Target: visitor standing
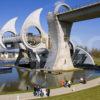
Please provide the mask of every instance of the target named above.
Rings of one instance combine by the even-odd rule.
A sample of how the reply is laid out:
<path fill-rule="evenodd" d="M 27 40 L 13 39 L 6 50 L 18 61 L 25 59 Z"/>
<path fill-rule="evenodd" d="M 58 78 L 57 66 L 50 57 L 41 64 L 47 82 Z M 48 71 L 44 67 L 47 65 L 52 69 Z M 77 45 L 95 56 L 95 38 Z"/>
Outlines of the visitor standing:
<path fill-rule="evenodd" d="M 68 81 L 66 80 L 64 84 L 64 87 L 67 87 Z"/>
<path fill-rule="evenodd" d="M 46 90 L 48 98 L 50 95 L 50 89 L 48 88 Z"/>
<path fill-rule="evenodd" d="M 67 85 L 70 89 L 71 85 L 71 83 L 70 79 L 67 83 Z"/>
<path fill-rule="evenodd" d="M 37 94 L 37 86 L 35 84 L 34 88 L 34 92 L 33 93 L 35 97 Z"/>
<path fill-rule="evenodd" d="M 85 84 L 86 84 L 86 79 L 84 78 L 80 78 L 80 83 Z"/>
<path fill-rule="evenodd" d="M 65 81 L 63 80 L 60 81 L 61 86 L 64 86 Z"/>

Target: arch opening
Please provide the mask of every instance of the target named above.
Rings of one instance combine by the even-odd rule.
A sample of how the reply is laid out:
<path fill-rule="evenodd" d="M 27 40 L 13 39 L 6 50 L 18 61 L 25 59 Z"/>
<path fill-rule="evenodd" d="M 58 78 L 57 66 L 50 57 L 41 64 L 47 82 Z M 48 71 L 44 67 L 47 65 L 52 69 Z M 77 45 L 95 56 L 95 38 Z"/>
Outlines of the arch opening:
<path fill-rule="evenodd" d="M 41 33 L 39 29 L 36 27 L 34 26 L 29 28 L 27 33 L 26 36 L 26 40 L 28 44 L 28 45 L 33 47 L 39 45 L 41 41 Z"/>
<path fill-rule="evenodd" d="M 58 14 L 63 13 L 67 11 L 71 10 L 71 7 L 68 5 L 64 3 L 61 3 L 57 4 L 55 8 L 54 13 L 56 14 L 60 13 Z"/>
<path fill-rule="evenodd" d="M 10 38 L 15 36 L 15 34 L 13 32 L 9 31 L 5 32 L 4 32 L 2 36 L 2 40 L 5 38 L 9 38 L 10 40 Z M 17 46 L 16 43 L 10 42 L 6 43 L 5 44 L 3 40 L 3 42 L 4 44 L 7 49 L 13 49 Z"/>

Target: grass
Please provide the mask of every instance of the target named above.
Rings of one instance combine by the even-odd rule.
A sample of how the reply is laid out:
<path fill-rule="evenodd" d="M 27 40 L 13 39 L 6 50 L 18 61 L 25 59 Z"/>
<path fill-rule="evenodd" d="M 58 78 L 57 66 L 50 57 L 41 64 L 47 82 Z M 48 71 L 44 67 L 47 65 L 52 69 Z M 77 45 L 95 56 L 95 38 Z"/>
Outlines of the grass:
<path fill-rule="evenodd" d="M 4 95 L 13 94 L 22 93 L 26 93 L 33 92 L 33 90 L 28 90 L 30 91 L 18 91 L 6 92 L 0 92 L 0 95 Z"/>
<path fill-rule="evenodd" d="M 100 86 L 98 86 L 88 89 L 77 92 L 68 94 L 61 95 L 47 98 L 34 99 L 37 100 L 100 100 Z"/>

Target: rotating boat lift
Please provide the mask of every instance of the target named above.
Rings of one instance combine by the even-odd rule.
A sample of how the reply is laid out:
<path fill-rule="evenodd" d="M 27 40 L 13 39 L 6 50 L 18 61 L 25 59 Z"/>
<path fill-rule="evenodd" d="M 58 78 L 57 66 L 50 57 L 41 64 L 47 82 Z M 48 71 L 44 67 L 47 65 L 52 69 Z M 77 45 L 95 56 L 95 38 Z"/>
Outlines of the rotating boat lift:
<path fill-rule="evenodd" d="M 77 47 L 76 48 L 70 40 L 70 34 L 72 26 L 74 21 L 61 21 L 61 18 L 59 21 L 59 14 L 63 14 L 64 13 L 59 13 L 59 11 L 61 7 L 65 7 L 68 13 L 71 12 L 72 12 L 72 10 L 70 6 L 64 3 L 58 3 L 60 4 L 56 5 L 54 12 L 49 12 L 48 15 L 47 19 L 48 21 L 48 26 L 49 30 L 48 34 L 43 30 L 41 25 L 40 22 L 40 16 L 42 9 L 43 8 L 38 9 L 30 14 L 26 19 L 23 24 L 19 35 L 17 33 L 15 25 L 17 18 L 17 17 L 12 19 L 6 23 L 0 31 L 0 43 L 1 47 L 5 50 L 7 50 L 6 46 L 4 44 L 9 42 L 18 43 L 20 48 L 19 56 L 18 57 L 16 61 L 15 65 L 20 65 L 20 61 L 23 55 L 25 55 L 22 53 L 24 53 L 28 56 L 29 62 L 28 61 L 30 69 L 31 68 L 47 70 L 51 71 L 66 70 L 70 70 L 74 69 L 74 65 L 79 64 L 86 64 L 95 65 L 93 59 L 90 54 L 81 48 Z M 34 46 L 29 44 L 27 41 L 27 37 L 28 29 L 31 27 L 35 27 L 39 32 L 41 36 L 41 39 L 39 44 L 34 45 Z M 10 32 L 14 34 L 14 36 L 9 38 L 3 38 L 3 34 L 6 32 Z"/>

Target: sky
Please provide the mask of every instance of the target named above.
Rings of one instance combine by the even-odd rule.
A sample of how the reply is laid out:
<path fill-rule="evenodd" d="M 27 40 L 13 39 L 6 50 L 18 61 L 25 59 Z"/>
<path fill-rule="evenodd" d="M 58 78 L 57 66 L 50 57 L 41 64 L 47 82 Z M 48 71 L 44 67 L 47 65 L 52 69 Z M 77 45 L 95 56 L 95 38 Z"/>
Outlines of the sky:
<path fill-rule="evenodd" d="M 16 29 L 18 33 L 20 33 L 21 28 L 24 21 L 30 13 L 31 13 L 35 10 L 39 8 L 43 8 L 43 11 L 41 15 L 41 23 L 44 30 L 48 33 L 48 32 L 47 15 L 49 11 L 53 11 L 54 9 L 55 3 L 60 2 L 58 1 L 63 2 L 64 2 L 68 4 L 73 8 L 84 5 L 86 3 L 98 1 L 100 1 L 100 0 L 0 0 L 0 27 L 1 29 L 3 25 L 9 20 L 15 17 L 19 17 L 18 18 L 16 25 Z M 100 49 L 100 18 L 95 18 L 97 19 L 93 19 L 79 22 L 73 24 L 73 26 L 71 32 L 71 42 L 72 40 L 75 44 L 79 45 L 86 46 L 90 49 L 92 48 L 96 48 Z"/>

